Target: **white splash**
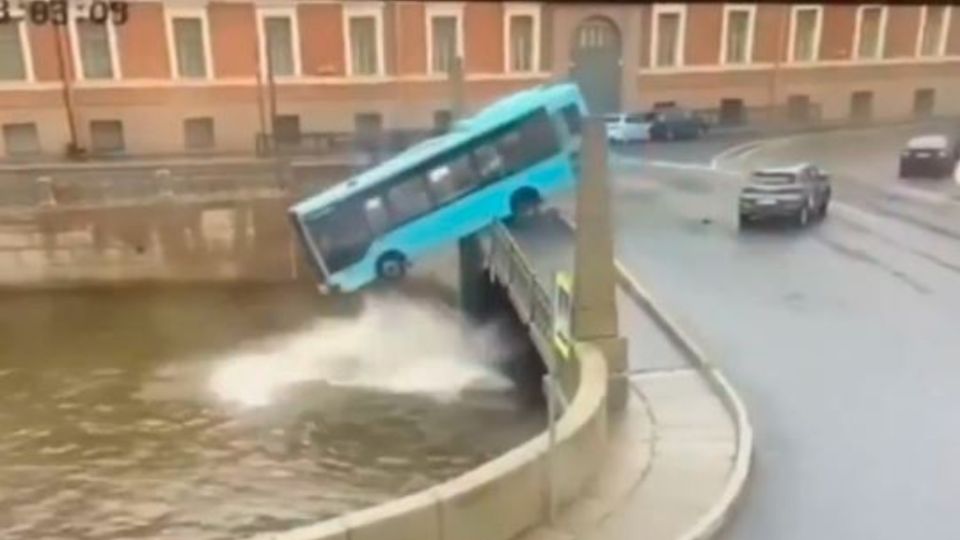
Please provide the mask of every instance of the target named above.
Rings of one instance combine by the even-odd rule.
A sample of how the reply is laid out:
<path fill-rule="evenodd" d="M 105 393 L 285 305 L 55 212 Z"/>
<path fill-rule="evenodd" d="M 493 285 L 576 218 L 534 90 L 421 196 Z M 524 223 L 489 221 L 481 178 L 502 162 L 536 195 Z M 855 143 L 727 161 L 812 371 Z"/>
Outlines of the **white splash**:
<path fill-rule="evenodd" d="M 499 390 L 508 388 L 512 383 L 496 369 L 496 364 L 508 356 L 508 344 L 495 327 L 479 328 L 468 324 L 456 310 L 421 303 L 406 297 L 374 298 L 367 304 L 361 316 L 355 319 L 321 320 L 296 333 L 252 344 L 225 355 L 217 361 L 209 385 L 220 399 L 250 406 L 268 405 L 286 387 L 300 382 L 322 380 L 334 385 L 377 389 L 394 393 L 426 394 L 441 399 L 455 399 L 465 388 Z"/>

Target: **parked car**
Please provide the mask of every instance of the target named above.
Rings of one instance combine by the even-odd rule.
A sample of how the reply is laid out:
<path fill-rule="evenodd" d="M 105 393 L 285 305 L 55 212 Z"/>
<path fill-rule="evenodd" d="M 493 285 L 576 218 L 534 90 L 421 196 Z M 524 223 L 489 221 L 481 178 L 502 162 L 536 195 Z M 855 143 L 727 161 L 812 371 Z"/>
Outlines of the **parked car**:
<path fill-rule="evenodd" d="M 774 218 L 790 218 L 796 226 L 804 227 L 813 219 L 826 217 L 832 192 L 828 174 L 813 164 L 803 163 L 787 167 L 760 169 L 752 173 L 748 184 L 742 189 L 739 199 L 739 224 L 742 229 L 756 222 Z"/>
<path fill-rule="evenodd" d="M 646 121 L 643 114 L 637 114 L 617 113 L 605 115 L 604 119 L 607 139 L 613 144 L 643 141 L 649 140 L 649 135 L 650 123 Z"/>
<path fill-rule="evenodd" d="M 691 111 L 676 107 L 657 109 L 647 114 L 645 118 L 650 124 L 649 133 L 651 140 L 660 141 L 665 141 L 681 139 L 692 139 L 700 137 L 708 131 L 709 125 L 703 117 Z"/>
<path fill-rule="evenodd" d="M 927 177 L 940 178 L 952 175 L 960 157 L 960 138 L 939 134 L 929 134 L 911 138 L 908 142 L 905 149 L 901 152 L 899 164 L 899 178 Z"/>

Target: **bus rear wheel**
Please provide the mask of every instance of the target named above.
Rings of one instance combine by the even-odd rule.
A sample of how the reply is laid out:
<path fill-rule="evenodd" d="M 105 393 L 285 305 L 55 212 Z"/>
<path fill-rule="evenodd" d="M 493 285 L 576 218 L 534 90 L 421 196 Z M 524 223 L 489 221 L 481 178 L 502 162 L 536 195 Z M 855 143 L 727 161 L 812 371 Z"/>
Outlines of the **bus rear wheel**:
<path fill-rule="evenodd" d="M 376 266 L 378 276 L 383 279 L 393 281 L 403 278 L 406 272 L 406 260 L 400 253 L 392 252 L 383 255 L 379 259 Z"/>
<path fill-rule="evenodd" d="M 537 192 L 531 189 L 520 189 L 512 195 L 510 205 L 513 218 L 517 220 L 529 219 L 535 215 L 539 209 L 541 200 Z"/>

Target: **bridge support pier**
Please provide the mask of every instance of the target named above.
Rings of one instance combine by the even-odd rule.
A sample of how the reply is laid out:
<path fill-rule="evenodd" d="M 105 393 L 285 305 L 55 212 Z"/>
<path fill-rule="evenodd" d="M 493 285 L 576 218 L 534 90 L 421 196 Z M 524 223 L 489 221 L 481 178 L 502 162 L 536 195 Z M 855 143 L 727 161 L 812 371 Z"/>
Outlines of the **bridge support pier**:
<path fill-rule="evenodd" d="M 472 318 L 479 320 L 484 318 L 487 312 L 487 301 L 489 280 L 485 274 L 483 254 L 479 234 L 475 233 L 459 240 L 458 246 L 459 262 L 460 303 L 462 311 Z"/>
<path fill-rule="evenodd" d="M 599 118 L 593 117 L 584 121 L 583 138 L 583 172 L 576 198 L 576 217 L 573 301 L 571 324 L 572 337 L 576 340 L 590 343 L 599 348 L 607 359 L 610 376 L 608 392 L 608 404 L 611 411 L 623 410 L 628 396 L 628 384 L 627 341 L 619 335 L 616 299 L 616 271 L 614 263 L 613 229 L 611 217 L 610 196 L 607 166 L 607 152 L 604 126 Z"/>

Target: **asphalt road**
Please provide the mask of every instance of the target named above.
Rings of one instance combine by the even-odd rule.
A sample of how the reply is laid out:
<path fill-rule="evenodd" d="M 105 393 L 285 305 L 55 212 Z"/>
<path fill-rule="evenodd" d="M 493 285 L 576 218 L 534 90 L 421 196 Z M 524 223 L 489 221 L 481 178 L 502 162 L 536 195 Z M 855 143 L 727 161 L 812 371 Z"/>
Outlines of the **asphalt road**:
<path fill-rule="evenodd" d="M 960 406 L 960 203 L 953 199 L 955 186 L 908 184 L 896 179 L 896 155 L 911 130 L 886 129 L 869 132 L 833 133 L 787 140 L 733 154 L 716 164 L 733 171 L 761 164 L 813 160 L 834 173 L 836 203 L 825 221 L 804 230 L 777 228 L 739 233 L 736 223 L 736 197 L 741 178 L 735 173 L 712 171 L 709 165 L 721 145 L 718 140 L 627 149 L 613 163 L 618 255 L 667 305 L 724 369 L 744 398 L 757 433 L 754 471 L 739 510 L 720 537 L 729 540 L 960 538 L 960 426 L 955 416 Z M 922 195 L 890 196 L 905 189 Z"/>

